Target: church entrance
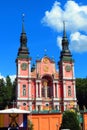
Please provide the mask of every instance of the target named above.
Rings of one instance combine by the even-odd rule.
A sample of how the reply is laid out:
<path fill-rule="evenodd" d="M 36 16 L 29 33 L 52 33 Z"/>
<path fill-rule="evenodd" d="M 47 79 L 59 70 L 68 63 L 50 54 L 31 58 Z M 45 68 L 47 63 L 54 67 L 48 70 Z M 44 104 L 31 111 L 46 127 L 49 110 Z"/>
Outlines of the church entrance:
<path fill-rule="evenodd" d="M 50 75 L 46 75 L 42 77 L 42 97 L 49 98 L 51 98 L 53 95 L 53 88 L 52 90 L 53 86 L 53 81 L 51 76 Z"/>

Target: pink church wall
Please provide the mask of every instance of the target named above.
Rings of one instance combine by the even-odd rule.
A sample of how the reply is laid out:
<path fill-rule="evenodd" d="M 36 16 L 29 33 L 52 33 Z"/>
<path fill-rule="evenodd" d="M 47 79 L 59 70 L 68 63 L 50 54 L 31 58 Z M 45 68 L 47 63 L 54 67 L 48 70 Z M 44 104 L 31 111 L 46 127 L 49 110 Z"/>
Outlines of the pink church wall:
<path fill-rule="evenodd" d="M 20 63 L 20 76 L 28 76 L 28 74 L 29 70 L 28 72 L 29 68 L 27 66 L 27 72 L 26 70 L 22 70 L 21 67 L 22 63 L 27 63 L 29 65 L 28 61 L 24 60 L 21 61 L 21 59 L 19 63 Z"/>

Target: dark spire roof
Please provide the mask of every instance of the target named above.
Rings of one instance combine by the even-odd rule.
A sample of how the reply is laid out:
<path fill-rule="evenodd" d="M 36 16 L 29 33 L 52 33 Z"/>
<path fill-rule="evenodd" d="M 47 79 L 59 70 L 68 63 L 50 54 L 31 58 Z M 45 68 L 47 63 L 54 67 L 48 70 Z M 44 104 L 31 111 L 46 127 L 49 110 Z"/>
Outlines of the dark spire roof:
<path fill-rule="evenodd" d="M 63 33 L 62 42 L 62 46 L 61 57 L 60 55 L 61 58 L 66 57 L 72 57 L 71 53 L 69 49 L 69 43 L 67 38 L 65 25 L 65 21 L 63 21 Z"/>
<path fill-rule="evenodd" d="M 24 15 L 23 13 L 22 20 L 22 32 L 20 38 L 20 47 L 18 53 L 18 57 L 21 58 L 28 58 L 29 56 L 29 54 L 27 46 L 27 38 L 24 27 Z"/>
<path fill-rule="evenodd" d="M 65 25 L 65 21 L 63 21 L 63 38 L 66 39 L 67 38 L 66 35 Z"/>
<path fill-rule="evenodd" d="M 63 32 L 62 45 L 62 50 L 68 50 L 68 43 L 69 45 L 68 40 L 66 35 L 65 22 L 65 21 L 63 21 Z"/>

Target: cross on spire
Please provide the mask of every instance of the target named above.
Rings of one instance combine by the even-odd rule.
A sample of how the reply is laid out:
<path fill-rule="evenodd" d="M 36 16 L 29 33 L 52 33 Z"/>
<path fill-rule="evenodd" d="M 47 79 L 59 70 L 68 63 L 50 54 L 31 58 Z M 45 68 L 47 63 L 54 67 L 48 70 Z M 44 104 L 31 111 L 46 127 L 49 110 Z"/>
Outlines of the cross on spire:
<path fill-rule="evenodd" d="M 13 108 L 15 108 L 16 101 L 15 103 L 14 99 L 12 102 Z"/>
<path fill-rule="evenodd" d="M 47 49 L 44 49 L 45 57 L 47 54 Z"/>
<path fill-rule="evenodd" d="M 22 16 L 22 20 L 24 23 L 24 19 L 25 15 L 23 12 Z"/>
<path fill-rule="evenodd" d="M 24 20 L 25 14 L 23 12 L 22 17 L 22 33 L 26 32 L 24 30 Z"/>

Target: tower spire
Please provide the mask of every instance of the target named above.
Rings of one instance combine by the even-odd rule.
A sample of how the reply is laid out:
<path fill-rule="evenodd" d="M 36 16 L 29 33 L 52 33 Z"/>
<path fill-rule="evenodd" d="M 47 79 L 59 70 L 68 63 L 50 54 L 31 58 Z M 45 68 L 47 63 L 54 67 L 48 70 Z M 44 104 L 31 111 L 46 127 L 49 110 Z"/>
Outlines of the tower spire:
<path fill-rule="evenodd" d="M 29 56 L 29 54 L 27 46 L 27 38 L 24 27 L 24 18 L 25 14 L 22 14 L 22 32 L 20 38 L 20 47 L 18 53 L 18 57 L 23 57 L 28 58 Z"/>
<path fill-rule="evenodd" d="M 63 23 L 63 32 L 62 45 L 62 50 L 68 50 L 68 40 L 66 35 L 65 22 L 64 20 Z"/>
<path fill-rule="evenodd" d="M 22 14 L 22 31 L 20 39 L 21 45 L 23 47 L 27 47 L 27 43 L 26 45 L 27 41 L 27 38 L 26 34 L 24 30 L 24 16 L 26 15 Z"/>
<path fill-rule="evenodd" d="M 69 49 L 69 44 L 66 33 L 65 21 L 63 21 L 63 34 L 62 41 L 62 45 L 61 58 L 65 56 L 67 56 L 71 57 L 71 53 Z"/>

